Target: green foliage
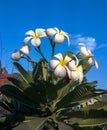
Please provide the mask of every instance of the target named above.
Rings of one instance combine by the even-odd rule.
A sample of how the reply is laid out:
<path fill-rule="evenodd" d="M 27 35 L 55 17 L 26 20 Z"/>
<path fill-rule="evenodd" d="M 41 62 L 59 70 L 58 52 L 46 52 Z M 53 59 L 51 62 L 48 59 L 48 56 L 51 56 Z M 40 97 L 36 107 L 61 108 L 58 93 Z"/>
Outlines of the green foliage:
<path fill-rule="evenodd" d="M 5 85 L 0 88 L 0 91 L 7 96 L 11 98 L 11 103 L 13 107 L 9 106 L 9 108 L 13 108 L 11 110 L 15 107 L 14 113 L 19 112 L 23 113 L 23 119 L 24 123 L 13 129 L 15 130 L 22 129 L 31 130 L 36 129 L 34 130 L 49 129 L 49 128 L 56 129 L 60 129 L 75 130 L 76 128 L 89 127 L 94 127 L 98 125 L 103 125 L 107 123 L 107 110 L 107 103 L 105 102 L 98 102 L 95 104 L 90 105 L 79 109 L 74 109 L 79 105 L 80 105 L 88 100 L 92 98 L 96 98 L 100 95 L 101 95 L 106 92 L 99 89 L 99 93 L 97 93 L 97 89 L 95 88 L 98 81 L 88 82 L 85 79 L 83 83 L 79 84 L 77 83 L 79 82 L 70 81 L 67 79 L 60 79 L 53 76 L 53 72 L 50 71 L 46 62 L 44 61 L 40 61 L 35 67 L 32 73 L 33 74 L 30 74 L 24 70 L 22 66 L 15 62 L 14 63 L 16 67 L 19 71 L 22 78 L 23 79 L 17 79 L 17 77 L 13 78 L 8 78 L 8 80 L 12 82 L 12 85 Z M 35 119 L 31 120 L 31 121 L 25 118 L 25 115 L 36 115 Z M 6 124 L 7 120 L 6 117 L 2 117 L 0 122 Z M 12 117 L 8 120 L 13 123 L 14 116 Z M 16 120 L 16 122 L 20 119 Z M 12 110 L 11 113 L 13 113 Z"/>
<path fill-rule="evenodd" d="M 29 73 L 17 62 L 13 63 L 18 72 L 16 75 L 15 73 L 13 78 L 8 78 L 8 82 L 0 88 L 1 95 L 0 98 L 0 108 L 2 112 L 2 116 L 0 118 L 0 128 L 4 130 L 5 128 L 9 129 L 18 130 L 24 130 L 22 129 L 31 130 L 92 130 L 96 130 L 95 129 L 99 130 L 104 127 L 102 126 L 107 124 L 107 102 L 102 101 L 99 97 L 106 93 L 107 91 L 100 89 L 96 89 L 97 81 L 90 82 L 86 79 L 85 75 L 91 68 L 95 63 L 93 56 L 89 50 L 85 50 L 83 57 L 79 52 L 76 56 L 72 51 L 68 51 L 63 54 L 58 54 L 54 56 L 56 43 L 53 41 L 54 37 L 49 37 L 50 44 L 52 48 L 52 59 L 50 65 L 41 50 L 40 46 L 34 49 L 41 55 L 42 59 L 36 63 L 27 55 L 30 50 L 28 44 L 24 44 L 24 46 L 15 54 L 13 54 L 13 59 L 19 60 L 21 58 L 25 59 L 33 65 L 33 71 Z M 69 40 L 69 35 L 64 32 L 60 32 L 56 35 L 61 35 L 65 37 Z M 97 103 L 93 102 L 91 105 L 87 105 L 90 99 L 97 100 Z M 31 35 L 31 39 L 35 40 L 36 36 L 38 39 L 40 34 L 36 35 Z M 61 42 L 62 40 L 56 38 L 56 41 Z M 90 57 L 92 62 L 92 63 L 88 64 Z M 59 65 L 60 71 L 59 70 L 55 71 Z M 54 28 L 52 33 L 58 30 Z M 32 31 L 30 29 L 29 35 Z M 58 71 L 60 73 L 58 78 Z M 17 56 L 18 53 L 18 58 Z"/>

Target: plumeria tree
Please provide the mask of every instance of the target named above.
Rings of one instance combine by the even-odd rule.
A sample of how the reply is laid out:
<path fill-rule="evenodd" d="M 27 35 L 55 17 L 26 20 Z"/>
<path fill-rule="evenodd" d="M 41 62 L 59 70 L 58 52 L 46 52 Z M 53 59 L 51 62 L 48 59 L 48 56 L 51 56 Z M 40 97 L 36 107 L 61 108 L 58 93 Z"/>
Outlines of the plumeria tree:
<path fill-rule="evenodd" d="M 98 64 L 93 55 L 91 51 L 87 49 L 86 45 L 82 43 L 80 45 L 80 51 L 76 54 L 71 51 L 67 51 L 63 54 L 59 52 L 59 53 L 55 54 L 55 47 L 59 44 L 63 44 L 64 40 L 68 40 L 68 46 L 73 45 L 70 42 L 70 37 L 68 33 L 64 31 L 57 28 L 51 28 L 45 29 L 39 28 L 34 31 L 30 30 L 25 33 L 27 35 L 23 41 L 22 47 L 17 51 L 13 53 L 11 57 L 14 61 L 13 63 L 16 68 L 19 72 L 18 74 L 15 74 L 14 78 L 7 78 L 12 83 L 4 85 L 0 89 L 1 93 L 2 93 L 8 98 L 3 103 L 6 110 L 11 112 L 8 114 L 4 114 L 4 117 L 1 118 L 1 127 L 7 126 L 16 130 L 22 129 L 31 130 L 66 130 L 64 129 L 71 130 L 80 130 L 97 129 L 101 129 L 107 122 L 107 102 L 101 101 L 100 96 L 107 91 L 100 89 L 96 89 L 97 81 L 89 82 L 86 77 L 86 73 L 94 66 L 98 69 Z M 50 61 L 47 60 L 47 57 L 45 57 L 43 51 L 41 50 L 42 38 L 49 40 L 52 52 Z M 31 73 L 28 72 L 17 62 L 23 58 L 32 64 L 33 70 Z M 41 58 L 38 62 L 34 61 L 29 55 L 32 46 L 34 46 L 36 51 L 40 54 Z M 20 122 L 24 122 L 21 125 Z"/>

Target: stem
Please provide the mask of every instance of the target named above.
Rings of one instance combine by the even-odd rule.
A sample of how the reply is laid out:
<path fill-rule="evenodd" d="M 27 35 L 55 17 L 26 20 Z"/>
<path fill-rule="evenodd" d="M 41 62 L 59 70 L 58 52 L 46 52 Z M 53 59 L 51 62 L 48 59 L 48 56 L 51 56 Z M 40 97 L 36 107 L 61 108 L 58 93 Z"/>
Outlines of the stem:
<path fill-rule="evenodd" d="M 53 39 L 49 39 L 50 41 L 50 42 L 52 49 L 52 57 L 53 57 L 55 50 L 55 43 L 51 40 Z"/>
<path fill-rule="evenodd" d="M 27 60 L 28 61 L 32 63 L 37 63 L 35 61 L 31 59 L 28 55 L 24 55 L 27 57 L 22 57 L 22 58 Z"/>
<path fill-rule="evenodd" d="M 38 48 L 37 50 L 35 47 L 35 49 L 41 56 L 44 60 L 48 63 L 47 59 L 45 57 L 42 52 L 40 48 L 40 46 L 36 48 Z"/>

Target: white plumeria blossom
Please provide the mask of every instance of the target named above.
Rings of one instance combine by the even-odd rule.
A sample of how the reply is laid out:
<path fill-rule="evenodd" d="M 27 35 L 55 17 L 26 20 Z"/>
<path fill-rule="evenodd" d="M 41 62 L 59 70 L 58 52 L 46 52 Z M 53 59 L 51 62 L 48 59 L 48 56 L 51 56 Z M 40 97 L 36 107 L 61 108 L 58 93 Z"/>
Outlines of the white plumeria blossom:
<path fill-rule="evenodd" d="M 20 50 L 23 54 L 29 54 L 30 50 L 30 46 L 27 44 L 26 44 L 22 46 Z"/>
<path fill-rule="evenodd" d="M 68 74 L 69 78 L 75 81 L 79 81 L 81 83 L 83 79 L 84 74 L 83 76 L 83 70 L 82 66 L 77 66 L 75 65 L 76 70 L 74 70 L 68 71 Z"/>
<path fill-rule="evenodd" d="M 82 66 L 78 66 L 78 62 L 74 60 L 73 61 L 71 57 L 70 59 L 70 57 L 66 55 L 64 59 L 63 55 L 60 53 L 55 55 L 54 55 L 51 61 L 50 62 L 50 67 L 54 70 L 54 74 L 58 77 L 63 78 L 67 76 L 70 78 L 68 79 L 71 79 L 75 81 L 79 80 L 77 81 L 81 82 L 83 79 L 83 71 Z"/>
<path fill-rule="evenodd" d="M 67 33 L 62 30 L 61 31 L 57 28 L 50 28 L 46 30 L 46 33 L 49 38 L 52 38 L 50 37 L 54 36 L 54 40 L 52 40 L 56 43 L 60 43 L 64 42 L 64 41 L 66 37 L 68 41 L 68 45 L 70 45 L 70 39 L 68 33 Z"/>
<path fill-rule="evenodd" d="M 30 39 L 32 44 L 34 46 L 40 46 L 41 42 L 40 38 L 45 37 L 46 37 L 45 29 L 39 28 L 35 30 L 35 32 L 32 30 L 27 31 L 25 34 L 28 35 L 24 40 L 24 41 L 22 42 L 27 43 Z"/>
<path fill-rule="evenodd" d="M 46 31 L 47 37 L 51 38 L 53 36 L 56 34 L 56 30 L 53 28 L 48 28 Z"/>
<path fill-rule="evenodd" d="M 20 58 L 24 55 L 19 51 L 15 51 L 17 52 L 12 53 L 11 58 L 14 60 L 18 60 L 16 61 L 20 60 Z"/>
<path fill-rule="evenodd" d="M 69 63 L 72 59 L 68 56 L 64 56 L 66 57 L 64 58 L 61 53 L 54 55 L 51 61 L 50 62 L 50 67 L 54 70 L 54 74 L 58 77 L 63 78 L 67 76 L 67 70 L 66 69 L 68 61 Z"/>
<path fill-rule="evenodd" d="M 54 42 L 57 43 L 62 43 L 65 39 L 66 37 L 68 41 L 68 45 L 70 45 L 70 39 L 68 33 L 64 32 L 62 29 L 60 32 L 58 28 L 53 28 L 56 30 L 56 34 L 54 38 Z"/>
<path fill-rule="evenodd" d="M 80 54 L 83 59 L 87 57 L 88 56 L 92 56 L 92 57 L 90 57 L 87 63 L 90 65 L 95 65 L 96 67 L 97 68 L 98 68 L 98 64 L 96 60 L 93 58 L 93 54 L 92 54 L 90 50 L 89 50 L 84 46 L 83 45 L 80 49 Z"/>

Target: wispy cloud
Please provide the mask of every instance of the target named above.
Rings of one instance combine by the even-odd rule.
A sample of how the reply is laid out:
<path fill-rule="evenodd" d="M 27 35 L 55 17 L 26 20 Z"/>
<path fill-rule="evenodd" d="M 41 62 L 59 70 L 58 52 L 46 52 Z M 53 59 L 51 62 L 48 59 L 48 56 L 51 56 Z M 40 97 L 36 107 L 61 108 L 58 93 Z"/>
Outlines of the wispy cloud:
<path fill-rule="evenodd" d="M 87 48 L 92 51 L 96 48 L 96 42 L 95 38 L 91 37 L 83 37 L 83 36 L 79 34 L 80 35 L 74 35 L 73 37 L 73 41 L 72 39 L 73 44 L 78 45 L 80 43 L 84 43 Z"/>
<path fill-rule="evenodd" d="M 107 43 L 104 43 L 100 45 L 96 48 L 98 49 L 101 49 L 106 47 L 107 49 Z"/>

